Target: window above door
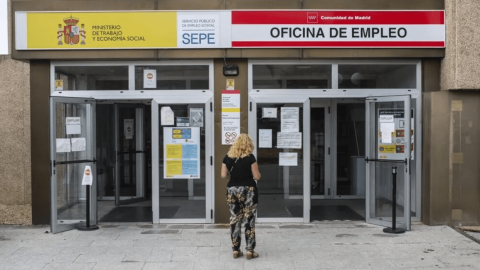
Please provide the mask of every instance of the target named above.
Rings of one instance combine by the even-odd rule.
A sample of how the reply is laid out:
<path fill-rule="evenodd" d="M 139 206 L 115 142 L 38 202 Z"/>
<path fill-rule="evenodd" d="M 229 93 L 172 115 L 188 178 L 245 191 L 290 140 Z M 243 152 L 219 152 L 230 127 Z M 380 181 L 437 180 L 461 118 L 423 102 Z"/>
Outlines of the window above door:
<path fill-rule="evenodd" d="M 86 91 L 90 93 L 95 90 L 99 95 L 103 93 L 107 95 L 112 92 L 136 94 L 135 92 L 143 93 L 145 91 L 185 90 L 204 91 L 213 92 L 213 61 L 193 61 L 168 61 L 146 62 L 58 62 L 52 62 L 51 67 L 51 91 L 52 95 L 61 94 L 66 94 L 72 91 L 79 92 Z"/>
<path fill-rule="evenodd" d="M 354 60 L 305 60 L 293 61 L 271 60 L 251 60 L 249 64 L 249 87 L 250 91 L 262 92 L 280 89 L 282 94 L 291 93 L 291 94 L 308 91 L 312 93 L 321 93 L 326 94 L 334 92 L 347 96 L 352 93 L 358 94 L 368 89 L 364 96 L 368 96 L 374 93 L 367 93 L 372 90 L 383 92 L 386 90 L 398 92 L 402 90 L 407 93 L 421 92 L 421 62 L 417 60 L 404 60 L 400 61 L 390 60 Z"/>

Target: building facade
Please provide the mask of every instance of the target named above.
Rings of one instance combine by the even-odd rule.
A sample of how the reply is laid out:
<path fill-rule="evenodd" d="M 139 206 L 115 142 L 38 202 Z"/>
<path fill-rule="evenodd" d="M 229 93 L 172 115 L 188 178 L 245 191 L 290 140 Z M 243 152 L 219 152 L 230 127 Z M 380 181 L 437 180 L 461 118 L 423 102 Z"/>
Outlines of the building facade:
<path fill-rule="evenodd" d="M 220 166 L 231 141 L 238 132 L 250 133 L 256 144 L 256 155 L 264 178 L 259 182 L 260 196 L 258 218 L 259 222 L 282 221 L 308 222 L 329 219 L 360 219 L 387 226 L 391 223 L 392 201 L 392 167 L 397 167 L 396 204 L 398 226 L 408 229 L 412 220 L 432 224 L 479 224 L 479 150 L 478 133 L 479 77 L 476 70 L 476 12 L 480 7 L 475 1 L 409 1 L 395 2 L 380 0 L 367 2 L 317 1 L 11 1 L 11 54 L 0 61 L 4 104 L 2 112 L 4 143 L 1 165 L 6 176 L 2 181 L 2 223 L 51 224 L 53 232 L 68 229 L 85 220 L 87 195 L 82 182 L 87 165 L 93 176 L 89 211 L 92 222 L 223 223 L 229 221 L 225 195 L 226 180 L 220 178 Z M 272 38 L 342 36 L 343 15 L 360 18 L 350 26 L 372 31 L 347 29 L 353 36 L 374 35 L 372 25 L 391 24 L 396 29 L 376 34 L 395 39 L 416 32 L 423 43 L 348 45 L 331 39 L 329 45 L 302 43 L 279 44 L 257 38 L 266 28 Z M 296 15 L 310 18 L 312 14 L 329 17 L 325 33 L 297 21 Z M 151 21 L 152 27 L 134 28 L 129 22 Z M 162 30 L 162 37 L 152 46 L 148 36 Z M 142 45 L 125 46 L 118 43 L 121 36 Z M 412 19 L 424 29 L 411 30 Z M 436 40 L 436 32 L 444 35 L 443 44 Z M 386 16 L 388 21 L 364 21 Z M 178 30 L 165 31 L 176 22 Z M 231 44 L 224 45 L 224 36 L 231 38 Z M 95 38 L 103 44 L 92 47 Z M 204 31 L 195 34 L 196 27 Z"/>

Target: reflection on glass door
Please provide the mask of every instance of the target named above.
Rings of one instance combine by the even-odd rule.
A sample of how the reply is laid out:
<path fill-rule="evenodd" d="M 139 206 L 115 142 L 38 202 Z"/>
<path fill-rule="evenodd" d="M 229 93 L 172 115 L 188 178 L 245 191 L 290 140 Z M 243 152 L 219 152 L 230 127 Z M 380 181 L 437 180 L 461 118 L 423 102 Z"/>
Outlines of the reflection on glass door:
<path fill-rule="evenodd" d="M 365 197 L 365 105 L 363 101 L 347 100 L 336 101 L 336 132 L 335 136 L 336 140 L 336 178 L 334 191 L 337 198 L 342 198 L 355 196 L 361 198 Z"/>
<path fill-rule="evenodd" d="M 207 163 L 206 146 L 206 129 L 205 104 L 160 104 L 158 110 L 158 119 L 159 133 L 158 137 L 159 153 L 159 160 L 158 164 L 159 168 L 159 216 L 160 220 L 169 220 L 206 219 L 206 181 L 207 177 L 206 168 Z"/>
<path fill-rule="evenodd" d="M 152 222 L 151 195 L 151 152 L 150 107 L 147 101 L 136 103 L 118 103 L 101 101 L 97 100 L 96 111 L 96 155 L 98 160 L 96 180 L 98 205 L 97 211 L 100 222 Z"/>
<path fill-rule="evenodd" d="M 311 194 L 312 198 L 325 198 L 330 186 L 328 182 L 326 186 L 326 178 L 331 179 L 326 175 L 330 175 L 326 171 L 327 167 L 326 165 L 328 157 L 328 145 L 325 139 L 328 137 L 327 130 L 328 121 L 326 121 L 327 104 L 322 107 L 312 105 L 310 116 L 311 120 L 310 127 L 311 134 L 310 135 L 310 149 L 311 161 L 310 176 Z"/>
<path fill-rule="evenodd" d="M 116 151 L 115 186 L 115 204 L 120 205 L 145 200 L 146 174 L 147 170 L 145 160 L 146 151 L 145 151 L 144 128 L 144 119 L 145 109 L 144 105 L 116 104 L 115 107 L 116 138 L 115 139 L 116 143 L 115 147 Z"/>
<path fill-rule="evenodd" d="M 93 131 L 94 121 L 92 116 L 95 112 L 95 103 L 91 100 L 71 98 L 52 98 L 50 109 L 51 162 L 52 166 L 51 187 L 51 224 L 52 232 L 55 233 L 75 228 L 76 224 L 86 221 L 86 200 L 87 196 L 85 186 L 81 184 L 86 166 L 90 167 L 92 175 L 95 175 L 96 168 L 94 155 L 92 149 L 94 149 Z M 96 208 L 95 200 L 91 200 L 90 215 L 90 225 L 96 225 L 95 212 L 91 210 Z M 95 198 L 96 187 L 92 186 L 90 198 Z"/>
<path fill-rule="evenodd" d="M 367 127 L 366 140 L 367 157 L 366 161 L 367 197 L 366 209 L 367 215 L 367 222 L 385 226 L 392 226 L 393 215 L 395 211 L 396 228 L 410 229 L 410 161 L 410 154 L 413 149 L 411 125 L 410 96 L 400 96 L 391 98 L 382 97 L 367 99 L 366 104 Z M 396 171 L 396 189 L 395 198 L 392 193 L 394 173 Z"/>
<path fill-rule="evenodd" d="M 304 203 L 303 199 L 304 191 L 304 183 L 303 130 L 303 103 L 257 103 L 256 119 L 257 138 L 263 138 L 261 142 L 257 141 L 257 159 L 262 176 L 261 181 L 258 182 L 259 194 L 261 201 L 258 206 L 258 218 L 302 218 L 304 215 Z M 260 132 L 269 136 L 271 140 L 266 140 L 265 137 L 260 135 Z"/>

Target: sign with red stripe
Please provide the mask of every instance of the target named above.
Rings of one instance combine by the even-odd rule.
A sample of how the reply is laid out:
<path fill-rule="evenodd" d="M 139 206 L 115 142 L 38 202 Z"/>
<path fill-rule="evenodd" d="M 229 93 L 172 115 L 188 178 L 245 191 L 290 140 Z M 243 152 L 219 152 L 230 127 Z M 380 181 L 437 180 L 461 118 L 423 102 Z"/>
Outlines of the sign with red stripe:
<path fill-rule="evenodd" d="M 444 11 L 345 11 L 325 10 L 317 11 L 313 10 L 269 11 L 261 11 L 232 11 L 232 47 L 303 47 L 307 48 L 322 47 L 355 47 L 362 48 L 369 47 L 392 48 L 445 48 L 445 16 Z"/>

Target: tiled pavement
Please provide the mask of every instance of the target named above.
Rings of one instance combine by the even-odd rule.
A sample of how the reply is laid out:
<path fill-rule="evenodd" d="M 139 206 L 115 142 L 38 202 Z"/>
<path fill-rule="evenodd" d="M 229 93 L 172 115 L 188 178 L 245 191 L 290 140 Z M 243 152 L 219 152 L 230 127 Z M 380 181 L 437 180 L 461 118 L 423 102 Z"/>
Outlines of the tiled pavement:
<path fill-rule="evenodd" d="M 289 269 L 467 269 L 480 269 L 480 244 L 447 226 L 439 226 L 413 225 L 412 231 L 399 235 L 391 235 L 383 233 L 383 228 L 361 222 L 320 222 L 307 224 L 276 223 L 272 224 L 257 224 L 257 251 L 261 257 L 247 261 L 244 256 L 236 260 L 232 258 L 231 245 L 228 227 L 224 225 L 157 225 L 131 224 L 101 225 L 99 230 L 87 232 L 74 230 L 58 234 L 50 234 L 48 226 L 0 226 L 0 269 L 96 269 L 141 269 L 145 270 L 156 269 Z"/>

